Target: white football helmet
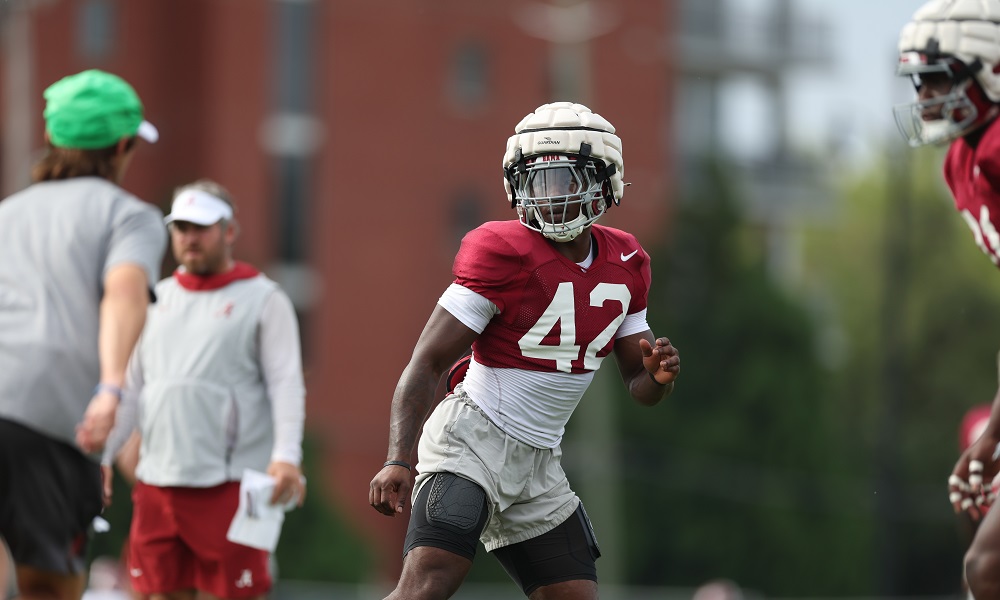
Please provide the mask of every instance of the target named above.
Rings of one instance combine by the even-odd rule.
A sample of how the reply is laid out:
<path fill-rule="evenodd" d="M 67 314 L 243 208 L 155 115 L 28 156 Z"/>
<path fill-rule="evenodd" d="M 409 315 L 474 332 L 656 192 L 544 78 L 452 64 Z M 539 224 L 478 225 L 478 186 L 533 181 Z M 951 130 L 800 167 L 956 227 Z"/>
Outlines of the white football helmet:
<path fill-rule="evenodd" d="M 976 130 L 996 117 L 1000 109 L 1000 31 L 1000 0 L 931 0 L 916 11 L 910 22 L 901 31 L 898 47 L 899 59 L 897 74 L 911 78 L 918 94 L 924 85 L 950 84 L 950 93 L 895 106 L 894 111 L 898 127 L 911 146 L 949 142 Z"/>
<path fill-rule="evenodd" d="M 523 225 L 555 241 L 564 242 L 575 239 L 589 226 L 598 220 L 613 202 L 618 205 L 624 189 L 621 141 L 610 122 L 583 105 L 569 102 L 557 102 L 543 105 L 525 117 L 515 128 L 515 135 L 509 138 L 503 160 L 504 184 L 509 199 Z"/>

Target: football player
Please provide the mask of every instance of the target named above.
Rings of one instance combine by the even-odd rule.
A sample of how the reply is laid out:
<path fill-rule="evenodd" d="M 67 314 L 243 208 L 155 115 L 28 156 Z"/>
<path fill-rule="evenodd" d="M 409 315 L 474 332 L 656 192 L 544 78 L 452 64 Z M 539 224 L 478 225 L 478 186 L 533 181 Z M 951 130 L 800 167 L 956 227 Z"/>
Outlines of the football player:
<path fill-rule="evenodd" d="M 1000 110 L 1000 0 L 932 0 L 919 8 L 902 30 L 899 41 L 899 74 L 911 78 L 916 90 L 916 102 L 895 107 L 896 120 L 910 145 L 949 144 L 944 164 L 944 175 L 958 210 L 971 229 L 976 243 L 996 266 L 1000 264 L 1000 130 L 996 118 Z M 979 600 L 1000 597 L 1000 511 L 984 511 L 992 499 L 989 487 L 999 468 L 994 454 L 1000 439 L 1000 392 L 993 402 L 989 421 L 979 438 L 962 453 L 949 478 L 949 498 L 957 513 L 967 511 L 974 520 L 984 517 L 965 556 L 965 573 L 971 593 Z"/>
<path fill-rule="evenodd" d="M 666 337 L 655 338 L 645 320 L 650 276 L 649 257 L 633 235 L 595 223 L 620 198 L 624 190 L 621 142 L 610 122 L 581 104 L 559 102 L 541 106 L 518 123 L 503 156 L 504 187 L 519 219 L 485 223 L 465 236 L 454 262 L 454 281 L 440 297 L 401 376 L 392 400 L 388 459 L 370 484 L 370 505 L 387 516 L 402 514 L 411 488 L 410 455 L 420 438 L 402 575 L 389 598 L 449 598 L 468 574 L 480 540 L 530 598 L 597 599 L 596 560 L 600 553 L 593 529 L 560 464 L 563 429 L 605 357 L 613 353 L 627 389 L 641 405 L 654 405 L 671 392 L 680 367 L 678 352 Z M 463 380 L 457 372 L 448 382 L 462 380 L 433 411 L 420 432 L 441 377 L 471 345 L 473 351 Z"/>

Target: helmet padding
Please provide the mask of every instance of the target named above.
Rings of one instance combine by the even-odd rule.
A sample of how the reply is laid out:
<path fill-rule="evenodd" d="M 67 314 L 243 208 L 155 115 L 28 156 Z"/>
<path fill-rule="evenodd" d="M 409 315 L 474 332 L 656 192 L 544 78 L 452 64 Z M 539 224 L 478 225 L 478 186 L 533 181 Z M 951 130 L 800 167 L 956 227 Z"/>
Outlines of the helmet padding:
<path fill-rule="evenodd" d="M 995 72 L 1000 62 L 1000 0 L 931 0 L 916 11 L 911 20 L 901 31 L 898 47 L 899 53 L 914 52 L 931 55 L 951 56 L 960 60 L 973 71 L 973 76 L 991 101 L 1000 103 L 1000 74 Z"/>
<path fill-rule="evenodd" d="M 622 144 L 613 127 L 608 121 L 582 104 L 567 102 L 556 102 L 541 106 L 521 120 L 515 128 L 515 134 L 508 139 L 503 161 L 505 191 L 512 204 L 516 204 L 515 192 L 511 186 L 509 174 L 520 163 L 533 156 L 557 154 L 581 155 L 600 163 L 604 168 L 602 179 L 606 179 L 610 202 L 619 203 L 624 190 L 623 175 Z"/>

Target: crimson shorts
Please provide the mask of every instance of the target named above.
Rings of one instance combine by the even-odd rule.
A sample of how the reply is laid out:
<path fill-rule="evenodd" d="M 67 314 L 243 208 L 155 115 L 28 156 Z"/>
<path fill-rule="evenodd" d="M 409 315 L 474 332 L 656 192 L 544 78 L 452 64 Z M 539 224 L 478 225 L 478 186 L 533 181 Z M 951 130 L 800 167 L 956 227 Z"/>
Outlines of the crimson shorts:
<path fill-rule="evenodd" d="M 239 500 L 239 482 L 229 482 L 211 488 L 157 487 L 138 482 L 133 489 L 133 511 L 128 558 L 129 573 L 133 589 L 142 594 L 166 593 L 183 590 L 201 590 L 222 598 L 232 599 L 249 598 L 267 594 L 272 584 L 268 566 L 269 556 L 267 552 L 228 541 L 226 535 L 237 509 Z"/>

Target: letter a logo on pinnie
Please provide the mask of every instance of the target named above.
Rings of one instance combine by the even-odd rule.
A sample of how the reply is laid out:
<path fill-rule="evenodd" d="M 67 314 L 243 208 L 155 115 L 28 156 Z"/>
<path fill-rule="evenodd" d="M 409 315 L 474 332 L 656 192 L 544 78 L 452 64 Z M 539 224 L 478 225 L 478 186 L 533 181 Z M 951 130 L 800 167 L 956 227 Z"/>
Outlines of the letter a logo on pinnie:
<path fill-rule="evenodd" d="M 637 248 L 636 250 L 634 250 L 630 253 L 629 254 L 621 253 L 620 257 L 623 262 L 626 262 L 638 252 Z"/>
<path fill-rule="evenodd" d="M 240 577 L 235 583 L 236 588 L 248 588 L 253 586 L 252 574 L 249 569 L 243 569 Z"/>

